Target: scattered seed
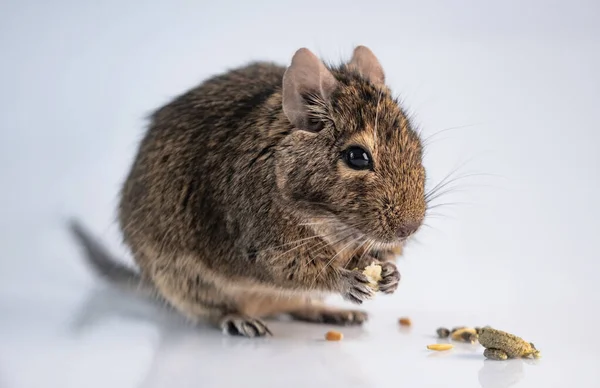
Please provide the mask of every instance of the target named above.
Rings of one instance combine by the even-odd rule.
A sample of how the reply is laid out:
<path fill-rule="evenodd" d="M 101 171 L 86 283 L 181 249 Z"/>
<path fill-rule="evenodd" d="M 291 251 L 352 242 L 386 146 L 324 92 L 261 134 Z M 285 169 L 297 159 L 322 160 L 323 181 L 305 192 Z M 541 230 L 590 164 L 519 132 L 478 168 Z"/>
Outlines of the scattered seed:
<path fill-rule="evenodd" d="M 412 322 L 411 322 L 410 318 L 406 317 L 403 317 L 399 319 L 399 324 L 402 326 L 411 326 Z"/>
<path fill-rule="evenodd" d="M 446 329 L 448 328 L 441 327 L 436 330 L 438 331 L 436 331 L 439 338 L 445 338 L 449 337 L 450 333 L 450 330 Z"/>
<path fill-rule="evenodd" d="M 343 335 L 341 332 L 335 331 L 330 331 L 326 333 L 325 338 L 328 341 L 339 341 L 343 339 Z"/>
<path fill-rule="evenodd" d="M 456 327 L 452 328 L 451 333 L 452 334 L 459 330 L 464 329 L 467 327 L 465 326 L 458 326 L 460 327 Z"/>
<path fill-rule="evenodd" d="M 451 344 L 430 344 L 432 345 L 427 345 L 427 349 L 437 351 L 443 351 L 452 349 L 454 346 Z"/>
<path fill-rule="evenodd" d="M 474 342 L 475 339 L 477 339 L 477 335 L 476 330 L 472 328 L 465 327 L 453 331 L 451 335 L 451 338 L 456 341 L 469 342 Z"/>
<path fill-rule="evenodd" d="M 478 335 L 475 333 L 474 333 L 466 331 L 464 332 L 462 332 L 460 336 L 463 341 L 465 342 L 474 343 L 477 341 Z"/>

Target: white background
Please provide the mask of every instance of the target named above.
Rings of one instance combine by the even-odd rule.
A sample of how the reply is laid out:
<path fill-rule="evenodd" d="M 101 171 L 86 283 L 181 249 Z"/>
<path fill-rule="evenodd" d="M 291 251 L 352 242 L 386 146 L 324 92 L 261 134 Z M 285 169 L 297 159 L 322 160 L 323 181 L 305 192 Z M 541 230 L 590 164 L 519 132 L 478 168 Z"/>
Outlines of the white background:
<path fill-rule="evenodd" d="M 398 387 L 444 386 L 459 387 L 592 387 L 598 385 L 598 305 L 598 235 L 600 223 L 600 118 L 600 4 L 596 1 L 310 1 L 221 2 L 183 1 L 5 1 L 0 2 L 0 243 L 0 387 L 246 387 L 315 386 Z M 428 147 L 426 165 L 432 186 L 458 166 L 456 189 L 440 202 L 461 202 L 437 209 L 445 215 L 429 219 L 398 263 L 403 278 L 398 292 L 365 305 L 372 318 L 364 328 L 343 329 L 346 337 L 340 344 L 321 341 L 328 327 L 281 322 L 271 324 L 275 337 L 265 340 L 225 338 L 210 329 L 188 327 L 179 317 L 107 288 L 89 273 L 63 224 L 68 217 L 78 216 L 115 252 L 130 260 L 114 222 L 118 191 L 134 155 L 149 112 L 211 75 L 259 58 L 287 64 L 296 49 L 306 46 L 327 60 L 348 59 L 355 44 L 367 44 L 382 61 L 390 86 L 400 95 L 426 137 L 444 129 Z M 489 325 L 511 331 L 535 343 L 545 356 L 540 362 L 484 362 L 480 346 L 459 346 L 449 353 L 430 353 L 425 348 L 438 326 Z M 412 330 L 398 330 L 396 319 L 406 314 L 414 320 Z"/>

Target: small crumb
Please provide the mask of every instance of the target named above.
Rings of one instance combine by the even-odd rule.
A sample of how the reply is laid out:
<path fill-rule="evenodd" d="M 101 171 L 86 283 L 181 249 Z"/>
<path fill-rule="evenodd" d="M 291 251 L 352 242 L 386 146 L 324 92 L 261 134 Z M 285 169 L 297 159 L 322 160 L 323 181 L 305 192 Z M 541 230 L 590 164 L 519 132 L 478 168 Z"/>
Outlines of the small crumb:
<path fill-rule="evenodd" d="M 410 318 L 406 317 L 403 317 L 399 319 L 399 324 L 402 326 L 411 326 L 412 322 L 411 322 Z"/>
<path fill-rule="evenodd" d="M 450 333 L 450 330 L 446 328 L 442 327 L 441 327 L 436 330 L 438 331 L 436 331 L 439 338 L 445 338 L 449 337 Z"/>
<path fill-rule="evenodd" d="M 454 346 L 451 344 L 430 344 L 432 345 L 427 345 L 427 349 L 437 351 L 443 351 L 452 349 Z"/>
<path fill-rule="evenodd" d="M 343 339 L 343 335 L 341 332 L 335 331 L 330 331 L 326 333 L 325 338 L 328 341 L 339 341 Z"/>

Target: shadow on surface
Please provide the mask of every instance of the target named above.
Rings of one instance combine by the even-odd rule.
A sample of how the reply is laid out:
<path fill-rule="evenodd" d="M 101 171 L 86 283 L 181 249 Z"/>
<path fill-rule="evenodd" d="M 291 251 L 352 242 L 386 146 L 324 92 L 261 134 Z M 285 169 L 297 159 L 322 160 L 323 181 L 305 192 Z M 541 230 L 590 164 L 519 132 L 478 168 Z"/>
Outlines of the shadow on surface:
<path fill-rule="evenodd" d="M 323 341 L 324 333 L 335 326 L 303 323 L 283 320 L 268 320 L 273 337 L 253 339 L 225 336 L 219 331 L 207 325 L 192 325 L 170 308 L 140 297 L 109 288 L 101 288 L 93 291 L 79 309 L 69 327 L 70 334 L 76 336 L 85 335 L 88 330 L 109 320 L 119 319 L 150 324 L 158 330 L 159 339 L 145 376 L 137 387 L 142 388 L 170 386 L 176 381 L 178 386 L 237 386 L 248 378 L 255 382 L 259 378 L 262 387 L 303 387 L 316 384 L 321 386 L 327 384 L 334 386 L 365 387 L 373 385 L 365 380 L 360 361 L 337 344 Z M 343 327 L 345 338 L 359 338 L 363 333 L 360 327 Z"/>

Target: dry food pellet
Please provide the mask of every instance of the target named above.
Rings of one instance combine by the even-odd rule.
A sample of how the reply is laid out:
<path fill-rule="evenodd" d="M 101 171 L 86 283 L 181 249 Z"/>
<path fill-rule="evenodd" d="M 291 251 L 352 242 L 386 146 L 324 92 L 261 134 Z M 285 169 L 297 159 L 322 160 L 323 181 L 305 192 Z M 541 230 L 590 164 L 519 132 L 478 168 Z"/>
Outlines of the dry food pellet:
<path fill-rule="evenodd" d="M 540 351 L 536 349 L 534 345 L 526 341 L 519 337 L 509 333 L 489 327 L 485 327 L 480 330 L 478 338 L 481 345 L 485 347 L 484 356 L 485 356 L 491 359 L 501 360 L 509 358 L 531 357 L 535 358 L 539 358 L 541 355 Z"/>
<path fill-rule="evenodd" d="M 343 335 L 341 332 L 335 331 L 330 331 L 326 333 L 325 338 L 328 341 L 339 341 L 343 339 Z"/>
<path fill-rule="evenodd" d="M 503 351 L 496 349 L 485 349 L 483 354 L 486 358 L 494 360 L 507 360 L 508 358 L 507 354 Z"/>
<path fill-rule="evenodd" d="M 452 349 L 454 346 L 451 344 L 430 344 L 432 345 L 427 345 L 427 349 L 437 351 L 443 351 Z"/>

